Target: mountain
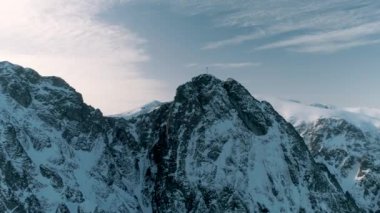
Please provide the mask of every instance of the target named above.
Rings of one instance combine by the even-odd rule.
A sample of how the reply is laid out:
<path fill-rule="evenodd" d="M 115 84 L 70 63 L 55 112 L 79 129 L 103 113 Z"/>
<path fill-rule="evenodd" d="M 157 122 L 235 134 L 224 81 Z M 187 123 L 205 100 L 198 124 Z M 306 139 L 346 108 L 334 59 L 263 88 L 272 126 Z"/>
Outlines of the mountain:
<path fill-rule="evenodd" d="M 110 117 L 121 117 L 125 119 L 128 119 L 139 116 L 140 115 L 149 113 L 154 110 L 158 108 L 165 103 L 155 100 L 153 101 L 148 103 L 140 107 L 123 113 L 113 115 Z"/>
<path fill-rule="evenodd" d="M 127 118 L 106 117 L 98 110 L 85 104 L 81 96 L 62 79 L 55 77 L 43 77 L 31 69 L 25 68 L 6 62 L 0 62 L 0 212 L 283 212 L 361 212 L 349 194 L 344 192 L 334 177 L 323 164 L 315 162 L 302 139 L 293 127 L 288 123 L 266 102 L 256 100 L 235 80 L 221 81 L 210 75 L 198 76 L 178 88 L 174 101 L 161 104 L 148 112 Z"/>
<path fill-rule="evenodd" d="M 0 212 L 83 212 L 108 210 L 112 212 L 127 212 L 133 200 L 130 193 L 121 186 L 115 186 L 109 182 L 106 176 L 116 159 L 112 158 L 107 158 L 108 144 L 116 138 L 112 120 L 105 118 L 101 112 L 83 103 L 82 96 L 61 79 L 56 77 L 42 77 L 32 69 L 25 68 L 5 62 L 1 62 L 0 67 L 0 174 Z M 98 164 L 102 160 L 108 161 L 104 164 Z"/>
<path fill-rule="evenodd" d="M 344 191 L 349 192 L 354 198 L 359 206 L 369 212 L 380 212 L 380 110 L 368 108 L 344 108 L 311 106 L 272 98 L 271 102 L 276 110 L 290 122 L 295 126 L 297 130 L 304 139 L 311 153 L 317 162 L 322 163 L 327 166 L 337 179 Z"/>
<path fill-rule="evenodd" d="M 166 104 L 146 115 L 140 116 L 128 121 L 136 126 L 138 139 L 144 147 L 148 145 L 153 162 L 153 200 L 152 207 L 161 212 L 248 212 L 353 212 L 358 211 L 353 201 L 344 193 L 334 178 L 323 165 L 315 163 L 301 138 L 292 126 L 273 110 L 269 103 L 258 101 L 251 96 L 248 91 L 237 82 L 231 79 L 223 82 L 209 75 L 201 75 L 178 88 L 173 102 Z"/>

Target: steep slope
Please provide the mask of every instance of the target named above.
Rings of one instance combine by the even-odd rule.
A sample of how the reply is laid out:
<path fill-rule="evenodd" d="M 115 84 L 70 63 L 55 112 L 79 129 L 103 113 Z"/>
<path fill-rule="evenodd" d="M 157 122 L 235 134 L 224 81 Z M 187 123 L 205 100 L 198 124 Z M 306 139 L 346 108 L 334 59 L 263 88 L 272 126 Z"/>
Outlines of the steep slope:
<path fill-rule="evenodd" d="M 129 126 L 134 126 L 136 139 L 139 143 L 137 150 L 149 150 L 144 155 L 149 157 L 150 165 L 143 170 L 147 185 L 143 186 L 144 190 L 152 192 L 152 208 L 158 212 L 358 212 L 354 202 L 343 191 L 334 178 L 322 164 L 315 163 L 302 139 L 291 125 L 275 112 L 269 103 L 257 101 L 240 84 L 233 80 L 221 81 L 209 75 L 201 75 L 178 88 L 174 101 L 166 104 L 148 114 L 138 116 L 128 120 Z M 142 169 L 137 165 L 136 170 Z"/>
<path fill-rule="evenodd" d="M 380 128 L 380 110 L 365 108 L 349 108 L 341 109 L 334 107 L 322 107 L 308 106 L 303 104 L 276 99 L 270 99 L 276 110 L 295 126 L 297 130 L 305 140 L 310 151 L 317 161 L 326 165 L 335 176 L 344 190 L 349 192 L 354 198 L 359 206 L 365 209 L 369 212 L 380 212 Z"/>
<path fill-rule="evenodd" d="M 165 103 L 155 100 L 138 108 L 122 113 L 113 115 L 110 117 L 121 117 L 127 119 L 128 119 L 139 116 L 140 115 L 149 113 L 154 110 L 158 108 Z"/>
<path fill-rule="evenodd" d="M 108 140 L 112 140 L 111 122 L 105 119 L 100 111 L 84 104 L 81 95 L 68 85 L 61 79 L 54 77 L 41 77 L 35 71 L 5 62 L 0 62 L 0 191 L 0 212 L 12 211 L 17 212 L 75 212 L 87 212 L 97 210 L 124 211 L 132 200 L 126 191 L 104 181 L 101 172 L 106 171 L 112 160 L 104 168 L 96 167 L 96 163 L 107 149 Z"/>

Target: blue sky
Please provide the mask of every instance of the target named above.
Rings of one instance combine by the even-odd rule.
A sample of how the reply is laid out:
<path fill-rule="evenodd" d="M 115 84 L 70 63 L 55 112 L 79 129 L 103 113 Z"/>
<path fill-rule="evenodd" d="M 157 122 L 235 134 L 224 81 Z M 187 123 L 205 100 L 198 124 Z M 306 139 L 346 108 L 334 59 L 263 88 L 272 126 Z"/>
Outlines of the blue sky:
<path fill-rule="evenodd" d="M 149 0 L 111 1 L 100 0 L 90 1 L 36 0 L 24 0 L 17 2 L 6 0 L 7 10 L 0 14 L 2 20 L 9 19 L 13 22 L 0 21 L 0 44 L 3 48 L 0 52 L 0 58 L 34 68 L 44 75 L 57 75 L 64 78 L 82 93 L 87 102 L 102 109 L 107 115 L 128 110 L 155 99 L 166 101 L 172 99 L 176 87 L 194 76 L 205 72 L 205 67 L 209 67 L 209 73 L 223 79 L 231 77 L 241 82 L 253 94 L 263 95 L 294 99 L 309 103 L 317 102 L 342 106 L 359 106 L 380 107 L 380 99 L 377 94 L 380 89 L 378 69 L 380 65 L 380 2 L 373 1 L 329 0 L 314 1 L 292 0 L 243 1 L 239 0 L 223 1 L 219 0 L 179 1 L 169 0 L 161 1 Z M 18 18 L 20 13 L 25 18 Z"/>

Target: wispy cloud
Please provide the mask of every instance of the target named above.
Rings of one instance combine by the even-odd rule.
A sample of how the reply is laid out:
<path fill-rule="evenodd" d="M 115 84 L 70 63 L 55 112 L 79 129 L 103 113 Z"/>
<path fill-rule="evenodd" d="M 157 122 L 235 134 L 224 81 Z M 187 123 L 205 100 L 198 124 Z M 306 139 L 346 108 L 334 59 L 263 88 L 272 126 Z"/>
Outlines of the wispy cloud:
<path fill-rule="evenodd" d="M 314 53 L 331 53 L 355 47 L 364 46 L 369 45 L 380 44 L 380 39 L 375 39 L 377 40 L 359 40 L 348 42 L 340 43 L 327 43 L 320 45 L 312 45 L 300 47 L 298 47 L 292 50 L 299 52 Z"/>
<path fill-rule="evenodd" d="M 190 68 L 201 67 L 201 65 L 197 63 L 188 63 L 190 64 L 186 64 L 185 67 Z"/>
<path fill-rule="evenodd" d="M 376 22 L 374 23 L 370 23 L 346 29 L 332 31 L 310 35 L 305 35 L 283 40 L 262 46 L 256 49 L 269 49 L 287 47 L 295 47 L 297 50 L 305 52 L 332 52 L 353 47 L 377 43 L 378 40 L 369 37 L 380 33 L 380 22 Z"/>
<path fill-rule="evenodd" d="M 205 45 L 202 49 L 215 49 L 227 46 L 236 45 L 245 42 L 258 39 L 263 37 L 266 35 L 265 32 L 261 31 L 258 31 L 258 32 L 245 35 L 238 35 L 232 38 L 227 39 L 218 41 L 211 42 Z"/>
<path fill-rule="evenodd" d="M 138 64 L 150 59 L 144 48 L 146 40 L 124 27 L 103 22 L 99 19 L 99 15 L 105 12 L 111 7 L 127 2 L 122 0 L 83 0 L 79 1 L 71 0 L 22 0 L 18 1 L 10 0 L 2 0 L 0 10 L 0 60 L 7 60 L 34 68 L 45 75 L 58 75 L 64 78 L 84 95 L 86 101 L 102 109 L 107 113 L 115 113 L 139 105 L 148 100 L 141 100 L 141 95 L 137 96 L 127 91 L 139 90 L 148 98 L 155 98 L 156 91 L 155 87 L 162 86 L 157 81 L 146 79 L 139 74 Z M 137 103 L 130 102 L 134 99 Z M 110 102 L 114 103 L 111 107 Z"/>
<path fill-rule="evenodd" d="M 207 68 L 226 69 L 235 69 L 251 67 L 256 67 L 261 65 L 260 63 L 254 62 L 239 62 L 235 63 L 214 63 L 206 64 L 190 63 L 186 65 L 185 66 L 185 67 L 190 68 L 197 68 L 197 69 L 201 68 L 205 69 Z"/>
<path fill-rule="evenodd" d="M 240 68 L 253 67 L 260 66 L 260 63 L 243 62 L 239 63 L 217 63 L 209 64 L 208 67 L 212 67 L 224 69 L 235 68 Z"/>
<path fill-rule="evenodd" d="M 191 14 L 207 13 L 212 15 L 215 21 L 215 25 L 221 27 L 229 27 L 249 29 L 260 33 L 246 34 L 238 34 L 233 37 L 207 43 L 202 49 L 208 50 L 220 48 L 232 45 L 237 45 L 245 43 L 249 41 L 256 41 L 255 46 L 260 45 L 259 50 L 279 48 L 288 49 L 297 51 L 316 52 L 332 52 L 360 46 L 379 43 L 375 41 L 380 37 L 380 33 L 378 25 L 380 17 L 380 2 L 366 0 L 362 1 L 348 0 L 325 0 L 317 1 L 279 0 L 258 1 L 260 0 L 249 1 L 235 0 L 231 1 L 211 0 L 203 1 L 191 1 L 191 3 L 184 1 L 175 4 L 180 4 L 184 11 L 192 11 Z"/>

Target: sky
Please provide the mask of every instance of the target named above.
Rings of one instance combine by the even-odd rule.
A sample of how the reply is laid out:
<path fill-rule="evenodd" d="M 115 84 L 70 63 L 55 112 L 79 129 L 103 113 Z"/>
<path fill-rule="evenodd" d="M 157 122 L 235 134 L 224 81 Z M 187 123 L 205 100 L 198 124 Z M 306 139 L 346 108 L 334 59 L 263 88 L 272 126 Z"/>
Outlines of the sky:
<path fill-rule="evenodd" d="M 249 1 L 237 0 L 160 0 L 2 0 L 0 11 L 0 61 L 7 61 L 35 69 L 42 75 L 62 77 L 78 91 L 83 94 L 85 102 L 101 110 L 108 115 L 127 111 L 154 100 L 169 101 L 173 99 L 177 87 L 197 75 L 207 72 L 223 79 L 231 77 L 242 83 L 253 95 L 268 96 L 297 100 L 307 103 L 320 103 L 346 107 L 360 106 L 373 107 L 380 107 L 379 91 L 380 65 L 380 2 L 363 0 L 321 0 L 317 1 L 295 0 L 253 0 Z"/>

